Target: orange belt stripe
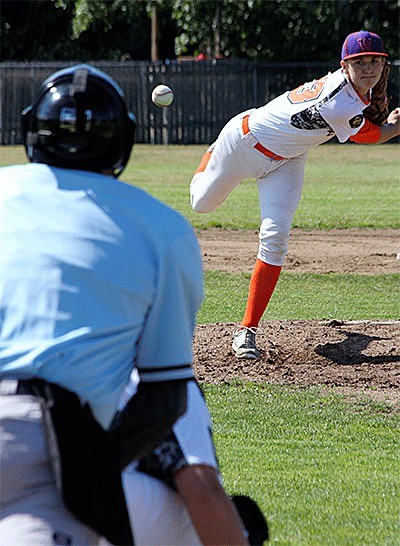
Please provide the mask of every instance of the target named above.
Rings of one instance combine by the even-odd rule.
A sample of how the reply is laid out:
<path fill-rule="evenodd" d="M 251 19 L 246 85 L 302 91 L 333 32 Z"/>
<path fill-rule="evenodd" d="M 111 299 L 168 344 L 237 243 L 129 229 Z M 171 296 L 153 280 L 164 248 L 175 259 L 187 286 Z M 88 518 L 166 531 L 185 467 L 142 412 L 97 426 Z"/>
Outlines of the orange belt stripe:
<path fill-rule="evenodd" d="M 276 154 L 264 147 L 261 143 L 257 142 L 253 147 L 266 156 L 274 160 L 282 160 L 287 159 Z M 244 136 L 250 132 L 249 125 L 249 115 L 244 116 L 242 122 L 242 128 Z"/>

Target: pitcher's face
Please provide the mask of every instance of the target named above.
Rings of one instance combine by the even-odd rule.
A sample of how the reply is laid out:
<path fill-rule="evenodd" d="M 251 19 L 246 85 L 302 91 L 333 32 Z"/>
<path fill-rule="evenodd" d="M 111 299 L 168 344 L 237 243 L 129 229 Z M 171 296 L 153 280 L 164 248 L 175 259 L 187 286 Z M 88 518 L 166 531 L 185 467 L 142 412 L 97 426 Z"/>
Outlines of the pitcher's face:
<path fill-rule="evenodd" d="M 383 69 L 384 60 L 381 56 L 365 55 L 353 58 L 351 58 L 345 61 L 341 61 L 341 65 L 345 74 L 349 79 L 355 89 L 362 95 L 366 95 L 370 89 L 374 87 L 379 80 Z"/>

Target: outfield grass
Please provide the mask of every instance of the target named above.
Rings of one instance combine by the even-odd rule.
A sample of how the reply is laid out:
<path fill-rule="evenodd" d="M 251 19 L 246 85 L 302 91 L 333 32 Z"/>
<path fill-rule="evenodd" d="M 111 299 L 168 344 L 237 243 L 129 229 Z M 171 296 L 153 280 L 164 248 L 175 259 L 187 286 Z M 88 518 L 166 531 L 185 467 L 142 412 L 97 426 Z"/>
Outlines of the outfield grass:
<path fill-rule="evenodd" d="M 294 225 L 303 229 L 362 228 L 400 228 L 400 202 L 399 181 L 400 147 L 395 144 L 375 146 L 341 145 L 329 144 L 311 150 L 306 169 L 305 184 L 302 198 L 294 219 Z M 195 228 L 221 227 L 225 229 L 257 229 L 259 225 L 259 209 L 257 189 L 255 181 L 245 181 L 232 193 L 221 207 L 213 213 L 200 215 L 191 210 L 189 199 L 189 182 L 206 146 L 153 146 L 140 144 L 135 146 L 129 163 L 122 176 L 123 180 L 142 187 L 186 216 Z M 23 147 L 0 147 L 0 165 L 26 162 Z"/>
<path fill-rule="evenodd" d="M 266 515 L 271 529 L 271 544 L 297 546 L 399 546 L 400 539 L 400 413 L 389 405 L 360 398 L 349 401 L 333 391 L 234 382 L 221 385 L 203 385 L 213 418 L 216 444 L 226 486 L 229 492 L 249 494 L 259 503 Z M 303 196 L 294 223 L 302 229 L 361 228 L 400 228 L 399 145 L 362 147 L 347 145 L 327 145 L 310 152 Z M 283 272 L 264 319 L 313 319 L 324 318 L 359 319 L 399 319 L 400 275 L 383 275 L 377 276 L 296 274 Z M 136 145 L 130 162 L 122 178 L 138 185 L 180 211 L 200 230 L 215 226 L 236 229 L 258 229 L 258 197 L 255 183 L 247 180 L 233 193 L 219 210 L 209 215 L 197 215 L 190 210 L 188 184 L 206 146 L 156 146 Z M 199 315 L 199 323 L 239 321 L 245 304 L 249 275 L 209 271 L 205 277 L 206 298 Z M 1 147 L 0 165 L 26 162 L 22 147 Z"/>
<path fill-rule="evenodd" d="M 331 144 L 311 150 L 306 168 L 304 192 L 294 219 L 294 226 L 306 229 L 322 229 L 364 227 L 379 228 L 400 227 L 400 202 L 399 181 L 400 147 L 396 145 L 366 146 Z M 201 216 L 190 209 L 188 186 L 194 170 L 205 150 L 204 146 L 187 146 L 167 147 L 172 153 L 165 154 L 162 147 L 151 147 L 142 145 L 136 147 L 127 170 L 123 177 L 129 182 L 136 183 L 183 213 L 196 228 L 217 227 L 239 229 L 257 229 L 259 225 L 259 208 L 257 188 L 253 180 L 244 182 L 232 193 L 218 210 Z"/>

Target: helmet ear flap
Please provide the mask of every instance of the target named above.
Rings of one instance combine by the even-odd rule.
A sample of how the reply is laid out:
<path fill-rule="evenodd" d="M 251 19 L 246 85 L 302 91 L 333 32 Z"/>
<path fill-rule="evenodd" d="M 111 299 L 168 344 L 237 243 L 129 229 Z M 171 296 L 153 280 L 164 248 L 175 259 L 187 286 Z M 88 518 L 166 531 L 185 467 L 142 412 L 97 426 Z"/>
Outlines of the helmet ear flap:
<path fill-rule="evenodd" d="M 127 133 L 126 136 L 127 140 L 130 145 L 133 146 L 135 139 L 136 130 L 137 122 L 136 118 L 133 113 L 129 112 L 128 113 Z"/>
<path fill-rule="evenodd" d="M 125 137 L 123 159 L 123 166 L 118 172 L 114 173 L 114 177 L 118 177 L 127 164 L 135 141 L 136 131 L 136 117 L 130 112 L 127 113 L 126 124 Z"/>

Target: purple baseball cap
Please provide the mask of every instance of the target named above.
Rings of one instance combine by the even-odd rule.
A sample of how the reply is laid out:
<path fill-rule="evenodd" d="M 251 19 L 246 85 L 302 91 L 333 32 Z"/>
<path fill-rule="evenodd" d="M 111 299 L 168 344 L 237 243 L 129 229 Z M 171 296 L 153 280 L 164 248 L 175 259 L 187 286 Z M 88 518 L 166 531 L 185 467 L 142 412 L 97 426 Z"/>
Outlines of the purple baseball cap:
<path fill-rule="evenodd" d="M 387 54 L 385 53 L 383 43 L 381 39 L 377 34 L 367 31 L 362 30 L 348 35 L 343 44 L 341 58 L 343 60 L 364 55 L 370 55 L 387 57 Z"/>

